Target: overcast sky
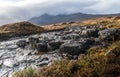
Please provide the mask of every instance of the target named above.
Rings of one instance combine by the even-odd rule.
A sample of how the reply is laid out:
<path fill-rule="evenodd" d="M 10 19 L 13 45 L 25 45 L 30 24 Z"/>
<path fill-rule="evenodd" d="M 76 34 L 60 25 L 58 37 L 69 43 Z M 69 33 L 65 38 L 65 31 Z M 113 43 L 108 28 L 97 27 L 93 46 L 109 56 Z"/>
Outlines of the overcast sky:
<path fill-rule="evenodd" d="M 9 23 L 19 21 L 27 20 L 35 16 L 40 16 L 42 14 L 46 13 L 55 15 L 60 14 L 68 14 L 80 12 L 87 13 L 102 14 L 119 13 L 120 13 L 120 0 L 0 0 L 0 25 L 7 23 Z"/>

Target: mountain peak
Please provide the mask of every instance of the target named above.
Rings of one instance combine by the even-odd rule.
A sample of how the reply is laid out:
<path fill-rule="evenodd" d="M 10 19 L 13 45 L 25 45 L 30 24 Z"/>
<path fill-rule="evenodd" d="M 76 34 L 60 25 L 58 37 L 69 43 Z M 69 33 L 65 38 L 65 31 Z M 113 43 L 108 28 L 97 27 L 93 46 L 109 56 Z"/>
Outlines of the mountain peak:
<path fill-rule="evenodd" d="M 59 23 L 66 22 L 82 21 L 86 20 L 91 19 L 102 17 L 107 17 L 116 16 L 120 16 L 120 14 L 103 14 L 105 15 L 101 14 L 97 15 L 99 14 L 95 15 L 97 14 L 89 14 L 81 13 L 67 14 L 69 15 L 65 14 L 55 15 L 51 15 L 47 13 L 44 13 L 44 14 L 40 16 L 35 18 L 35 17 L 29 20 L 28 21 L 35 24 L 42 25 L 47 25 Z"/>
<path fill-rule="evenodd" d="M 42 14 L 40 17 L 43 17 L 52 16 L 47 13 Z"/>

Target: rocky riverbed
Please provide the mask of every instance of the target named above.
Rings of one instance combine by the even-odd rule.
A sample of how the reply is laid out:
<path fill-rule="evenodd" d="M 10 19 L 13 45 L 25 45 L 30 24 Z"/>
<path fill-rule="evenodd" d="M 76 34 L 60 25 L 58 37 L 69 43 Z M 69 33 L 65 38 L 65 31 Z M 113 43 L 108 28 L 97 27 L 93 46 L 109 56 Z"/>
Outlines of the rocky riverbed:
<path fill-rule="evenodd" d="M 27 38 L 25 37 L 21 38 L 12 38 L 11 40 L 5 41 L 0 42 L 0 77 L 11 77 L 12 73 L 15 71 L 17 71 L 25 68 L 29 66 L 32 66 L 37 68 L 42 66 L 47 65 L 53 61 L 54 60 L 59 60 L 60 58 L 56 53 L 55 51 L 52 51 L 48 53 L 41 55 L 37 55 L 31 54 L 30 56 L 30 52 L 31 53 L 37 52 L 36 51 L 26 46 L 24 49 L 17 46 L 16 43 L 20 40 L 27 40 Z"/>
<path fill-rule="evenodd" d="M 97 47 L 105 46 L 110 44 L 110 42 L 115 40 L 120 39 L 120 30 L 118 29 L 112 28 L 106 29 L 102 27 L 104 26 L 83 26 L 85 27 L 79 26 L 76 26 L 72 27 L 68 27 L 63 30 L 59 31 L 48 32 L 44 33 L 37 34 L 29 36 L 22 37 L 12 38 L 6 41 L 1 41 L 0 44 L 0 77 L 11 77 L 11 76 L 14 72 L 25 68 L 29 66 L 36 67 L 34 68 L 39 68 L 45 65 L 49 65 L 50 64 L 55 60 L 59 60 L 64 56 L 70 58 L 68 59 L 73 59 L 77 58 L 78 55 L 82 53 L 86 53 L 87 49 L 88 49 L 93 46 L 99 46 Z M 105 43 L 104 41 L 105 39 Z"/>

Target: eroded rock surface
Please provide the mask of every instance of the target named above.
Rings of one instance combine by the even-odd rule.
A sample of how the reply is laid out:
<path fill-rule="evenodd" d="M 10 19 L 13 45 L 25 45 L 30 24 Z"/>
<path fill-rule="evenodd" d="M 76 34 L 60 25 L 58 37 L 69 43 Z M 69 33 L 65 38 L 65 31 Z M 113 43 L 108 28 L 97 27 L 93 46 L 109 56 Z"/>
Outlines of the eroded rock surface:
<path fill-rule="evenodd" d="M 26 46 L 24 49 L 16 45 L 16 41 L 17 42 L 20 40 L 22 39 L 17 39 L 16 40 L 12 40 L 0 42 L 0 77 L 11 77 L 12 73 L 14 73 L 14 72 L 25 68 L 29 66 L 37 67 L 41 67 L 42 66 L 47 65 L 53 61 L 55 60 L 59 60 L 60 57 L 54 52 L 52 53 L 48 53 L 41 55 L 35 55 L 30 53 L 34 53 L 36 51 L 31 49 L 31 48 L 28 47 L 30 46 Z M 27 40 L 27 38 L 25 38 L 21 40 Z"/>
<path fill-rule="evenodd" d="M 102 41 L 107 40 L 106 38 L 108 38 L 113 35 L 114 35 L 115 39 L 113 40 L 116 40 L 120 38 L 119 34 L 117 33 L 120 33 L 120 30 L 118 29 L 109 29 L 99 30 L 99 26 L 75 26 L 73 27 L 68 27 L 63 30 L 59 31 L 48 32 L 29 36 L 14 38 L 7 40 L 9 41 L 4 41 L 0 42 L 0 77 L 11 77 L 12 73 L 14 73 L 14 72 L 25 68 L 29 66 L 37 67 L 42 67 L 42 66 L 51 64 L 52 61 L 57 60 L 61 60 L 59 59 L 63 57 L 61 55 L 67 54 L 69 58 L 69 56 L 77 56 L 82 53 L 86 53 L 87 49 L 91 47 L 96 45 L 100 46 L 102 45 Z M 44 54 L 40 54 L 41 52 L 45 52 Z M 101 40 L 100 37 L 103 39 L 105 40 Z M 117 39 L 116 37 L 117 35 Z"/>

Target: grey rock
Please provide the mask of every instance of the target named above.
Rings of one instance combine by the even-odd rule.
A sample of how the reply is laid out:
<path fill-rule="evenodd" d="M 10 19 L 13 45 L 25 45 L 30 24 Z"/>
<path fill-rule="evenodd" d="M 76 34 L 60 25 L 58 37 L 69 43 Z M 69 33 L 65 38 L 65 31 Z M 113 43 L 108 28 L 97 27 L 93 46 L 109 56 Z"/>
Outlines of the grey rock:
<path fill-rule="evenodd" d="M 114 37 L 119 34 L 117 34 L 117 29 L 113 28 L 108 28 L 110 29 L 107 29 L 99 31 L 99 35 L 102 40 L 107 40 L 112 41 L 112 37 Z"/>
<path fill-rule="evenodd" d="M 38 43 L 36 46 L 36 50 L 39 52 L 47 52 L 48 50 L 48 45 L 45 43 Z"/>
<path fill-rule="evenodd" d="M 58 57 L 57 54 L 56 55 L 52 55 L 56 53 L 56 52 L 55 52 L 51 54 L 48 53 L 41 55 L 28 54 L 33 52 L 36 50 L 31 50 L 33 49 L 29 48 L 29 44 L 28 46 L 24 48 L 20 48 L 16 46 L 16 42 L 20 41 L 21 40 L 26 40 L 30 37 L 27 36 L 26 38 L 19 38 L 11 40 L 0 42 L 0 77 L 10 77 L 12 74 L 13 73 L 16 71 L 18 71 L 28 67 L 32 65 L 38 66 L 37 65 L 39 64 L 41 67 L 50 63 L 51 63 L 52 60 L 58 60 L 59 55 Z M 45 43 L 40 42 L 43 44 Z M 35 43 L 38 44 L 40 43 Z M 45 45 L 47 44 L 46 42 Z M 44 57 L 41 57 L 42 56 Z"/>
<path fill-rule="evenodd" d="M 2 66 L 3 62 L 4 61 L 0 61 L 0 66 Z"/>
<path fill-rule="evenodd" d="M 93 38 L 80 38 L 79 41 L 81 42 L 85 42 L 83 43 L 87 46 L 92 45 L 95 43 L 95 39 Z"/>
<path fill-rule="evenodd" d="M 63 54 L 65 53 L 66 55 L 66 53 L 72 55 L 79 55 L 80 53 L 84 53 L 86 49 L 85 43 L 83 42 L 69 42 L 71 43 L 66 43 L 62 45 L 61 46 L 59 50 L 60 53 Z"/>
<path fill-rule="evenodd" d="M 65 42 L 61 41 L 52 41 L 48 44 L 52 47 L 52 50 L 59 49 L 59 47 Z"/>
<path fill-rule="evenodd" d="M 67 27 L 65 30 L 65 31 L 72 32 L 80 31 L 82 28 L 81 26 L 70 26 L 72 27 Z"/>
<path fill-rule="evenodd" d="M 47 61 L 43 61 L 45 62 L 41 62 L 36 65 L 42 67 L 48 65 L 50 63 Z"/>
<path fill-rule="evenodd" d="M 29 39 L 28 37 L 29 44 L 32 49 L 35 49 L 37 43 L 39 43 L 39 38 L 31 37 Z"/>
<path fill-rule="evenodd" d="M 78 40 L 80 37 L 80 35 L 75 33 L 69 33 L 71 34 L 67 34 L 63 36 L 62 37 L 63 40 L 73 40 L 71 39 Z"/>
<path fill-rule="evenodd" d="M 8 67 L 13 67 L 18 66 L 19 63 L 13 59 L 7 59 L 3 61 L 3 65 L 7 66 Z"/>
<path fill-rule="evenodd" d="M 50 59 L 47 57 L 43 58 L 42 58 L 40 62 L 44 61 L 48 61 Z"/>
<path fill-rule="evenodd" d="M 29 39 L 29 42 L 30 44 L 39 43 L 39 38 L 31 37 L 27 38 Z"/>
<path fill-rule="evenodd" d="M 83 37 L 98 37 L 98 30 L 96 29 L 85 29 L 87 30 L 83 30 L 81 34 Z"/>
<path fill-rule="evenodd" d="M 16 44 L 17 46 L 21 48 L 26 48 L 24 47 L 28 45 L 26 41 L 27 40 L 19 40 Z"/>

